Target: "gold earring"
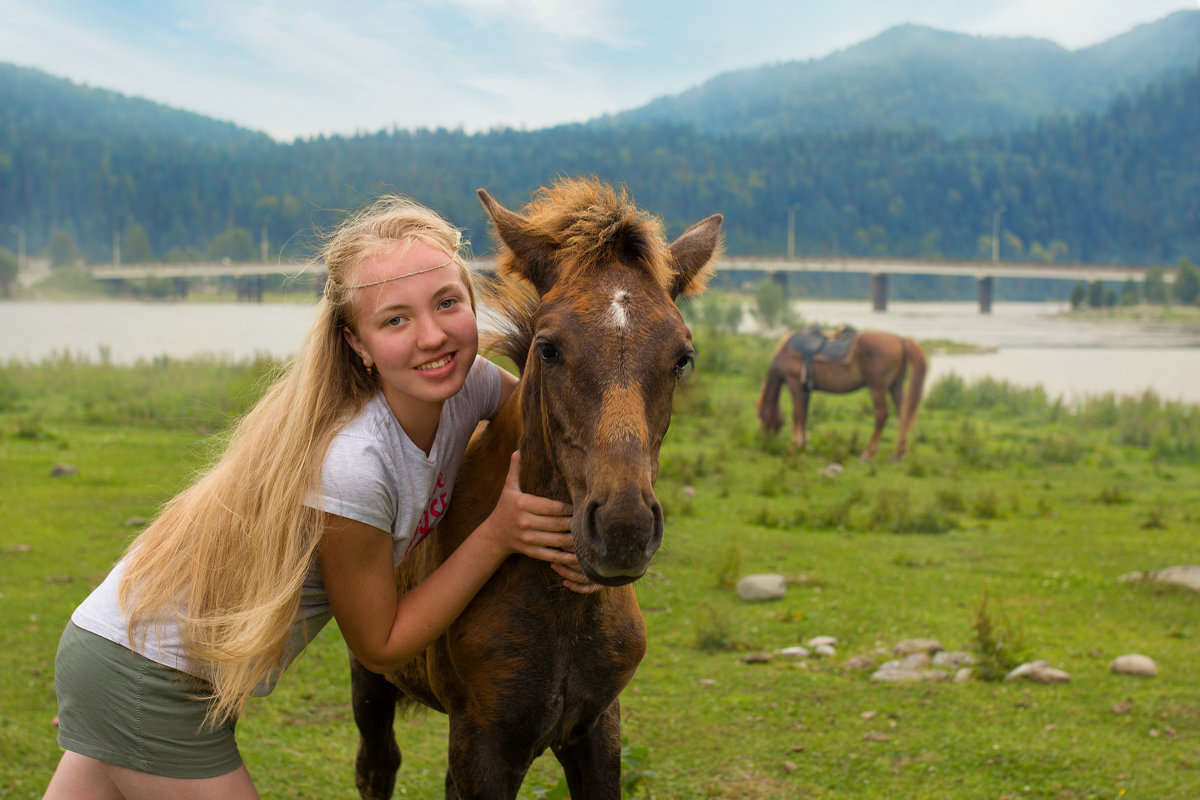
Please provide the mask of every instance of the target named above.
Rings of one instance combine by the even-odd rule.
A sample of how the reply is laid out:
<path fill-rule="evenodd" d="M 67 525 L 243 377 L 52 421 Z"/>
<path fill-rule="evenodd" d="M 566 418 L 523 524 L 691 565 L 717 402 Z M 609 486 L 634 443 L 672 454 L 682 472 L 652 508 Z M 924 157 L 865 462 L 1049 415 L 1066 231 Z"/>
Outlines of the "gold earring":
<path fill-rule="evenodd" d="M 369 377 L 373 377 L 374 373 L 373 367 L 370 365 L 364 365 L 366 373 Z"/>

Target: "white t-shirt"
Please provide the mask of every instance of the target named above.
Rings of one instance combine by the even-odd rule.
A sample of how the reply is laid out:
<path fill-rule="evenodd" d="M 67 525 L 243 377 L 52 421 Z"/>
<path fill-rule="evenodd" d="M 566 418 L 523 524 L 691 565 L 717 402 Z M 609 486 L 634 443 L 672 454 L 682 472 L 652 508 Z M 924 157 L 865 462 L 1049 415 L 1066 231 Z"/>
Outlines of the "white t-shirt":
<path fill-rule="evenodd" d="M 327 450 L 319 489 L 309 501 L 313 507 L 365 523 L 392 536 L 394 563 L 398 565 L 407 553 L 429 535 L 447 509 L 467 442 L 479 421 L 494 416 L 502 393 L 498 367 L 478 355 L 463 388 L 444 404 L 435 439 L 428 456 L 407 437 L 380 391 L 336 434 Z M 76 609 L 71 619 L 79 627 L 134 650 L 151 660 L 191 674 L 203 674 L 186 661 L 178 629 L 173 623 L 148 627 L 143 647 L 134 647 L 127 635 L 127 619 L 118 606 L 118 591 L 125 564 L 120 561 L 105 579 Z M 291 626 L 285 657 L 274 677 L 254 693 L 262 696 L 270 692 L 277 677 L 333 616 L 316 559 L 306 577 L 296 618 Z"/>

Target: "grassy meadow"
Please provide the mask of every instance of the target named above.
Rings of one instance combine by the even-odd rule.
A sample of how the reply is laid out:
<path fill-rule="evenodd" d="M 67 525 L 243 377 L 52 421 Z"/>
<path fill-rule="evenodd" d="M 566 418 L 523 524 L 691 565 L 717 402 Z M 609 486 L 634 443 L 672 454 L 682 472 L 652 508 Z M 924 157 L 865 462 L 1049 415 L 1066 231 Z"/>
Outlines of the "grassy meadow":
<path fill-rule="evenodd" d="M 951 378 L 929 388 L 905 460 L 887 461 L 896 431 L 891 420 L 875 462 L 857 460 L 870 432 L 868 395 L 815 396 L 810 415 L 812 446 L 802 453 L 759 433 L 753 406 L 772 343 L 700 325 L 698 371 L 678 398 L 657 487 L 667 513 L 667 537 L 650 573 L 636 585 L 651 636 L 648 655 L 622 700 L 632 796 L 655 798 L 1157 798 L 1190 796 L 1200 787 L 1200 597 L 1186 590 L 1118 580 L 1125 573 L 1200 562 L 1200 408 L 1141 398 L 1096 397 L 1072 406 L 1049 401 L 1043 393 L 989 381 L 968 385 Z M 37 365 L 0 365 L 0 674 L 0 797 L 39 798 L 61 753 L 54 739 L 53 657 L 62 626 L 144 522 L 208 460 L 230 418 L 252 404 L 276 364 L 159 361 L 124 367 L 63 359 Z M 332 625 L 288 672 L 270 699 L 253 701 L 237 727 L 243 754 L 265 798 L 352 798 L 356 732 L 351 720 L 345 649 Z M 976 654 L 982 673 L 999 674 L 1025 660 L 1044 659 L 1071 675 L 1070 683 L 1046 685 L 977 678 L 967 682 L 877 683 L 847 663 L 858 655 L 886 661 L 896 641 L 925 636 Z M 446 719 L 432 712 L 396 722 L 404 759 L 395 796 L 442 796 Z M 789 579 L 786 598 L 766 603 L 743 603 L 731 588 L 740 576 L 776 572 Z M 837 637 L 837 654 L 829 658 L 745 660 L 821 635 Z M 536 762 L 522 796 L 554 797 L 559 772 L 549 755 Z M 1140 652 L 1157 660 L 1157 678 L 1111 675 L 1113 657 Z M 55 464 L 71 464 L 79 474 L 51 477 Z M 844 473 L 820 472 L 836 461 Z"/>

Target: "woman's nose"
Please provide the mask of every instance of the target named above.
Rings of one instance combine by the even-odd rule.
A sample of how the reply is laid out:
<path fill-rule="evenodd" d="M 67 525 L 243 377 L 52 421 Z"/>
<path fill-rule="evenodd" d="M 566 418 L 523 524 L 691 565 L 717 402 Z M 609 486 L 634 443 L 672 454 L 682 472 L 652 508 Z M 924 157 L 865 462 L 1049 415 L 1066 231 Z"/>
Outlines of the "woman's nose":
<path fill-rule="evenodd" d="M 419 326 L 418 346 L 424 349 L 434 349 L 441 346 L 446 340 L 447 336 L 438 319 L 431 315 L 423 315 L 420 320 Z"/>

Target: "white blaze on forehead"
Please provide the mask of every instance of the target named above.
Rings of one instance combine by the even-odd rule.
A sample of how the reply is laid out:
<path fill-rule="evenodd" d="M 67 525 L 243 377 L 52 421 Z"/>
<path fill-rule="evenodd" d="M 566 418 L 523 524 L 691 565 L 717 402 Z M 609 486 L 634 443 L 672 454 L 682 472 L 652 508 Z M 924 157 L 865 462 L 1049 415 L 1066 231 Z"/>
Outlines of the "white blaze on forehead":
<path fill-rule="evenodd" d="M 613 294 L 608 316 L 609 321 L 612 326 L 619 330 L 623 330 L 628 327 L 629 323 L 628 307 L 630 296 L 628 292 L 622 289 L 617 289 Z"/>

